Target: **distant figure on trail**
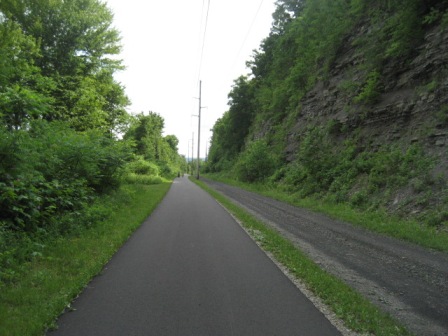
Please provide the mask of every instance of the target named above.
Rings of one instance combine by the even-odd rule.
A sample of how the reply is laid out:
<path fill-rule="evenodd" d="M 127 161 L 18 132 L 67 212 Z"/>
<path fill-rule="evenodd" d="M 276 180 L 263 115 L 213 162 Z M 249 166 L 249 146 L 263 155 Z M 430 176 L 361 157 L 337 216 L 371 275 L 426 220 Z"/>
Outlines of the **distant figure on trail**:
<path fill-rule="evenodd" d="M 178 179 L 180 176 L 180 172 L 178 172 Z"/>

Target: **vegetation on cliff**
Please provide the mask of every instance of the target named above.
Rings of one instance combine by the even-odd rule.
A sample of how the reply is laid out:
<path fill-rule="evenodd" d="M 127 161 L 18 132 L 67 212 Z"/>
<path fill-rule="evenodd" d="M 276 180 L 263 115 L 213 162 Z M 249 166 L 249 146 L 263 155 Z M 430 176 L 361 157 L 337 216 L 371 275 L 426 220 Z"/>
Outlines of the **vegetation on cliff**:
<path fill-rule="evenodd" d="M 206 171 L 213 173 L 222 173 L 245 182 L 257 182 L 287 191 L 301 197 L 318 198 L 329 202 L 349 204 L 356 209 L 384 210 L 419 219 L 432 226 L 442 230 L 448 224 L 448 159 L 446 155 L 448 140 L 446 111 L 448 91 L 446 53 L 448 18 L 448 1 L 416 0 L 407 1 L 389 0 L 368 1 L 354 0 L 314 0 L 300 1 L 278 0 L 271 32 L 248 63 L 251 74 L 237 78 L 229 95 L 229 110 L 215 123 Z"/>

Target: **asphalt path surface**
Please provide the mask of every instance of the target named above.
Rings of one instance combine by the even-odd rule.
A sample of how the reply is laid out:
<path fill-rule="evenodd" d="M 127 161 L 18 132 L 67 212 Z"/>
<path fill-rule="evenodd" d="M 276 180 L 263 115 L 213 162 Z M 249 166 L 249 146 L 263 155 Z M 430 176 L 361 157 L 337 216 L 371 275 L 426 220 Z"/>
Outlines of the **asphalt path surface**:
<path fill-rule="evenodd" d="M 416 335 L 433 336 L 448 336 L 448 254 L 433 251 L 411 244 L 374 233 L 331 218 L 222 183 L 203 179 L 206 183 L 274 228 L 295 244 L 324 269 L 341 279 L 364 295 L 367 299 L 392 315 Z"/>
<path fill-rule="evenodd" d="M 340 334 L 316 307 L 310 302 L 258 247 L 228 213 L 210 196 L 185 177 L 176 179 L 163 201 L 106 266 L 101 274 L 94 279 L 72 305 L 73 311 L 62 314 L 57 323 L 59 328 L 47 335 L 84 335 L 106 336 L 121 335 L 195 335 L 316 335 L 323 336 Z"/>

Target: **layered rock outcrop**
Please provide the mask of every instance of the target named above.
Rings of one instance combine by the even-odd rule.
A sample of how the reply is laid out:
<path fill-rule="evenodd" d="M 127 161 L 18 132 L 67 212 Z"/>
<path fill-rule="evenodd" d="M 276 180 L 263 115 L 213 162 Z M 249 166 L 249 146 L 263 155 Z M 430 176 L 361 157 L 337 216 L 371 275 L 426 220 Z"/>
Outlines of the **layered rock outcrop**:
<path fill-rule="evenodd" d="M 304 98 L 301 103 L 301 111 L 295 125 L 290 133 L 287 148 L 287 158 L 292 161 L 301 136 L 309 126 L 322 125 L 332 122 L 340 125 L 341 137 L 349 136 L 356 129 L 359 133 L 359 146 L 375 151 L 383 145 L 398 144 L 404 148 L 414 143 L 421 145 L 427 153 L 438 158 L 438 171 L 447 174 L 448 166 L 448 30 L 437 26 L 426 33 L 423 42 L 415 51 L 412 58 L 394 60 L 382 66 L 378 87 L 379 92 L 373 103 L 356 103 L 356 97 L 362 89 L 362 83 L 366 80 L 367 72 L 363 65 L 363 56 L 353 44 L 354 40 L 362 34 L 364 27 L 360 27 L 358 32 L 354 32 L 346 41 L 340 50 L 327 79 L 318 81 L 314 87 Z"/>

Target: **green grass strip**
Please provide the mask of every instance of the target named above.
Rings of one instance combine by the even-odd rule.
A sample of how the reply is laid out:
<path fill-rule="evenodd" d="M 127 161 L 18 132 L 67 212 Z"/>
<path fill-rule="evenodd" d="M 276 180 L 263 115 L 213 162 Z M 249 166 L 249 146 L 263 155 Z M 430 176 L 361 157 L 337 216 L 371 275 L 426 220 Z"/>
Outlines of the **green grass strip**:
<path fill-rule="evenodd" d="M 236 217 L 249 232 L 257 232 L 251 236 L 259 242 L 263 249 L 269 252 L 296 277 L 302 280 L 313 293 L 323 300 L 345 324 L 348 328 L 357 332 L 381 336 L 402 335 L 411 335 L 408 331 L 394 320 L 390 315 L 383 312 L 354 290 L 339 279 L 323 270 L 288 240 L 284 238 L 276 231 L 270 228 L 222 195 L 202 182 L 191 179 L 224 206 L 232 215 Z"/>
<path fill-rule="evenodd" d="M 94 276 L 98 274 L 113 255 L 156 207 L 170 188 L 171 182 L 155 185 L 126 185 L 100 205 L 114 208 L 109 220 L 100 223 L 69 237 L 61 237 L 49 243 L 42 256 L 32 261 L 27 268 L 27 272 L 20 276 L 18 281 L 2 286 L 0 293 L 0 335 L 9 336 L 42 335 L 47 328 L 54 327 L 55 319 L 83 289 Z"/>

